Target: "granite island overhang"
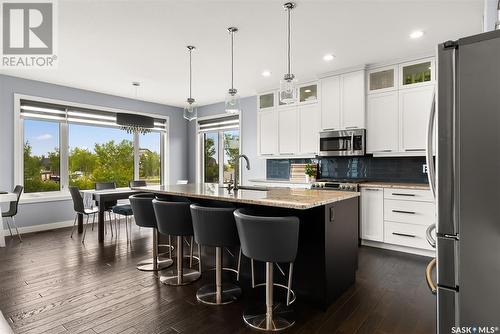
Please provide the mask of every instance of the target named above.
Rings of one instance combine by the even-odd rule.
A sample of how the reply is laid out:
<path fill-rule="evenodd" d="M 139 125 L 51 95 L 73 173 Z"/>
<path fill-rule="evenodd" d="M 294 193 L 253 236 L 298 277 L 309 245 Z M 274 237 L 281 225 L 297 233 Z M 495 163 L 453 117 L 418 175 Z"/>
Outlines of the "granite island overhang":
<path fill-rule="evenodd" d="M 160 196 L 179 196 L 187 198 L 202 205 L 217 202 L 231 202 L 236 207 L 246 207 L 253 208 L 264 214 L 275 215 L 294 215 L 300 219 L 299 243 L 293 278 L 293 289 L 302 300 L 311 302 L 323 308 L 327 307 L 354 283 L 357 266 L 359 213 L 359 193 L 324 190 L 273 188 L 262 190 L 239 189 L 231 192 L 216 184 L 185 184 L 183 185 L 173 185 L 137 187 L 132 189 L 156 194 Z M 250 286 L 250 265 L 242 261 L 241 283 L 244 289 Z M 263 264 L 261 269 L 256 265 L 256 280 L 261 283 L 264 277 Z"/>

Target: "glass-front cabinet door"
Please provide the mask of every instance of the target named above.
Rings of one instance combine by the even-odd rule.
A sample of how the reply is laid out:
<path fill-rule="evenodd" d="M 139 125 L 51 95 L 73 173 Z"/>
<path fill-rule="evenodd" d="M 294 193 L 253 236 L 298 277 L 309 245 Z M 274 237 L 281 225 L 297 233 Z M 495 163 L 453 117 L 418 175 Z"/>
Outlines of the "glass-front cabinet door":
<path fill-rule="evenodd" d="M 318 85 L 319 84 L 316 83 L 312 84 L 307 84 L 300 86 L 299 87 L 299 103 L 302 103 L 317 102 L 318 98 Z"/>
<path fill-rule="evenodd" d="M 268 93 L 262 94 L 258 96 L 258 99 L 259 109 L 263 109 L 270 108 L 274 107 L 275 103 L 275 94 L 274 92 L 270 92 Z"/>
<path fill-rule="evenodd" d="M 368 93 L 380 93 L 397 89 L 397 76 L 398 70 L 397 66 L 389 66 L 391 67 L 386 67 L 374 69 L 368 72 Z"/>
<path fill-rule="evenodd" d="M 400 77 L 399 82 L 400 88 L 411 88 L 429 84 L 433 83 L 435 79 L 435 62 L 434 58 L 429 58 L 416 61 L 400 64 Z"/>

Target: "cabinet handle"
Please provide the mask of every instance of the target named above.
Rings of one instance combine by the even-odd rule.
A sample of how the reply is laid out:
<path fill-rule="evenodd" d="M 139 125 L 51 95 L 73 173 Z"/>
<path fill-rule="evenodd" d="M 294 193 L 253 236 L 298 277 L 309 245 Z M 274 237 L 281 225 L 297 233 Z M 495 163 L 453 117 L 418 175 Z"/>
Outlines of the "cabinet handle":
<path fill-rule="evenodd" d="M 390 149 L 386 149 L 382 150 L 372 151 L 376 153 L 377 152 L 392 152 L 392 150 Z"/>
<path fill-rule="evenodd" d="M 324 128 L 323 131 L 331 131 L 335 130 L 335 128 Z"/>
<path fill-rule="evenodd" d="M 275 154 L 270 153 L 262 153 L 259 155 L 266 156 L 271 156 Z"/>
<path fill-rule="evenodd" d="M 393 196 L 399 196 L 414 197 L 415 195 L 415 194 L 399 193 L 392 193 Z"/>
<path fill-rule="evenodd" d="M 406 152 L 420 152 L 420 151 L 424 152 L 427 150 L 423 149 L 405 149 Z"/>
<path fill-rule="evenodd" d="M 400 233 L 396 232 L 392 232 L 393 235 L 407 237 L 413 238 L 417 237 L 415 235 Z"/>
<path fill-rule="evenodd" d="M 284 153 L 278 153 L 281 155 L 294 155 L 294 153 L 288 153 L 282 152 Z"/>
<path fill-rule="evenodd" d="M 380 189 L 378 188 L 364 188 L 365 190 L 370 191 L 380 191 Z"/>
<path fill-rule="evenodd" d="M 345 129 L 355 129 L 359 127 L 357 126 L 347 126 L 349 127 L 345 127 Z"/>
<path fill-rule="evenodd" d="M 397 213 L 411 214 L 415 214 L 415 212 L 410 211 L 396 210 L 392 210 L 392 212 Z"/>

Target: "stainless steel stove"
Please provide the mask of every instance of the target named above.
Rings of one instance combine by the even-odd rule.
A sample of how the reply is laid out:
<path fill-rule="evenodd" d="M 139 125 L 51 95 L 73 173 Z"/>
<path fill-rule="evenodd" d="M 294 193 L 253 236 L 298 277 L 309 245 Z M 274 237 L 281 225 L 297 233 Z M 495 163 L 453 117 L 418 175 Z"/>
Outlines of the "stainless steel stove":
<path fill-rule="evenodd" d="M 311 184 L 311 189 L 326 190 L 348 191 L 353 192 L 359 192 L 359 183 L 363 182 L 363 180 L 351 179 L 340 180 L 330 179 L 321 179 Z"/>

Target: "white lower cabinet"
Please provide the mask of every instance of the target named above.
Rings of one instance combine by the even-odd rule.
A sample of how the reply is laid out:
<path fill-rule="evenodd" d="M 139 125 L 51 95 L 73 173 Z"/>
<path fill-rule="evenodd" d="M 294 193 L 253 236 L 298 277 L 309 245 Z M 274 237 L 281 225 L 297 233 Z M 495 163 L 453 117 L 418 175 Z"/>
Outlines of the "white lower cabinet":
<path fill-rule="evenodd" d="M 361 188 L 361 210 L 360 214 L 361 218 L 361 238 L 367 240 L 379 241 L 382 242 L 384 238 L 384 219 L 383 200 L 384 202 L 383 188 Z"/>
<path fill-rule="evenodd" d="M 409 252 L 414 252 L 413 249 L 420 250 L 433 250 L 426 240 L 426 230 L 428 226 L 434 223 L 436 219 L 435 212 L 435 204 L 430 190 L 401 189 L 397 188 L 373 188 L 361 188 L 361 239 L 369 241 L 378 241 L 378 246 L 393 245 L 404 248 Z"/>

